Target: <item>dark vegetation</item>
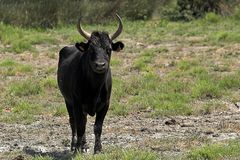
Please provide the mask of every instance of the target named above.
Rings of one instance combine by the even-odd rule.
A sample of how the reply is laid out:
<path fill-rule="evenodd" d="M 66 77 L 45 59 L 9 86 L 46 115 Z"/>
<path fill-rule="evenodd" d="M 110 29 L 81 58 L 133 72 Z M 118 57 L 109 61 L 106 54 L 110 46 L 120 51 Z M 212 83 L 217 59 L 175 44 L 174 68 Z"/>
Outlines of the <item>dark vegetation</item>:
<path fill-rule="evenodd" d="M 199 18 L 203 17 L 206 13 L 211 12 L 225 16 L 230 15 L 232 14 L 234 10 L 233 9 L 236 4 L 240 1 L 236 0 L 178 0 L 177 2 L 177 6 L 176 10 L 177 12 L 176 19 L 191 20 L 194 18 Z"/>
<path fill-rule="evenodd" d="M 76 24 L 76 17 L 82 17 L 85 22 L 92 23 L 102 23 L 108 21 L 110 16 L 117 12 L 123 17 L 130 20 L 144 20 L 154 18 L 166 18 L 172 20 L 191 20 L 203 17 L 206 13 L 211 12 L 225 16 L 233 14 L 234 8 L 239 4 L 239 0 L 109 0 L 97 0 L 99 1 L 91 0 L 41 0 L 37 1 L 31 0 L 0 0 L 0 20 L 5 23 L 21 26 L 51 28 L 57 25 L 68 24 Z"/>

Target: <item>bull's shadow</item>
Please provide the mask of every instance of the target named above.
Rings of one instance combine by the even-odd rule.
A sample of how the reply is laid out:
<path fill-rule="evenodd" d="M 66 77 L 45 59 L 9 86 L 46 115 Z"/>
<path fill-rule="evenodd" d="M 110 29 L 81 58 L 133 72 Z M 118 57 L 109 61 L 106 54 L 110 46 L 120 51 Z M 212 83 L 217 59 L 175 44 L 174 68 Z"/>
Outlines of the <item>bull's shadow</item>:
<path fill-rule="evenodd" d="M 38 156 L 44 156 L 42 157 L 46 156 L 50 157 L 54 160 L 72 160 L 73 156 L 74 157 L 73 153 L 68 150 L 60 151 L 44 152 L 45 153 L 38 151 L 37 151 L 31 148 L 28 147 L 24 148 L 24 150 L 25 154 L 33 156 L 33 157 Z"/>

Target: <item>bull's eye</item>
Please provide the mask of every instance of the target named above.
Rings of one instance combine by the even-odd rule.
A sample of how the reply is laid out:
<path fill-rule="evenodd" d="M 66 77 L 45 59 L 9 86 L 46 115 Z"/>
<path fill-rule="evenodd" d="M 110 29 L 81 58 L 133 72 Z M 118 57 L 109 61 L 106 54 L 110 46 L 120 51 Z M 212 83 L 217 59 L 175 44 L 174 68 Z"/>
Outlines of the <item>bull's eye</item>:
<path fill-rule="evenodd" d="M 110 54 L 112 50 L 111 48 L 107 48 L 106 51 L 109 55 Z"/>

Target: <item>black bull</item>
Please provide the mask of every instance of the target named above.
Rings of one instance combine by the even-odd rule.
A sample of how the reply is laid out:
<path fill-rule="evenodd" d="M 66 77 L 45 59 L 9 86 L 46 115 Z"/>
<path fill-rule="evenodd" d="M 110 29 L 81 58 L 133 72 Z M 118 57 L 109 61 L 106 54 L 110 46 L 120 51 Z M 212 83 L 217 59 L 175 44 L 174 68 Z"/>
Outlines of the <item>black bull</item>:
<path fill-rule="evenodd" d="M 75 46 L 67 46 L 62 49 L 59 54 L 58 72 L 57 74 L 58 84 L 65 101 L 69 116 L 70 125 L 72 130 L 72 135 L 71 150 L 84 152 L 87 149 L 85 131 L 87 119 L 87 114 L 93 117 L 96 113 L 96 118 L 94 126 L 95 141 L 94 154 L 102 150 L 101 140 L 102 127 L 104 119 L 109 107 L 112 83 L 111 72 L 109 65 L 112 51 L 119 51 L 123 49 L 124 45 L 122 42 L 113 43 L 112 41 L 118 36 L 119 36 L 122 30 L 122 23 L 121 18 L 117 15 L 119 26 L 117 31 L 111 37 L 105 32 L 94 32 L 90 34 L 85 31 L 81 28 L 80 19 L 78 23 L 78 30 L 81 35 L 89 41 L 86 43 L 76 43 Z"/>

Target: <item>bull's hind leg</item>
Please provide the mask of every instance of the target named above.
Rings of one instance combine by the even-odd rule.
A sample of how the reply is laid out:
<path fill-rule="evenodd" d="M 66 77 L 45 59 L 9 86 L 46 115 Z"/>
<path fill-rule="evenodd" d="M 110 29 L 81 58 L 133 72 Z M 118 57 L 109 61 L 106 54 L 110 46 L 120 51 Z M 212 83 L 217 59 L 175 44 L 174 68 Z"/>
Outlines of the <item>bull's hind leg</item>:
<path fill-rule="evenodd" d="M 69 115 L 69 122 L 71 127 L 72 133 L 71 149 L 71 151 L 74 151 L 76 146 L 77 140 L 77 132 L 74 120 L 73 106 L 69 104 L 69 103 L 65 101 L 66 105 Z"/>
<path fill-rule="evenodd" d="M 109 104 L 105 104 L 107 105 L 105 106 L 104 107 L 100 112 L 97 112 L 96 117 L 95 123 L 94 126 L 95 141 L 94 152 L 95 154 L 99 152 L 101 152 L 102 148 L 101 141 L 102 127 L 104 119 L 108 110 Z"/>

